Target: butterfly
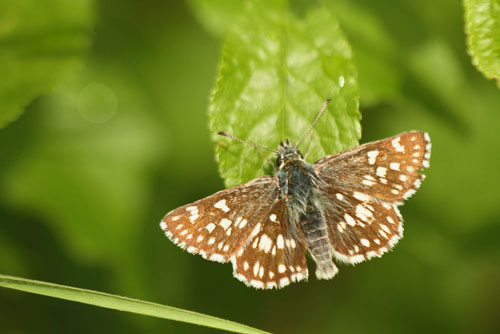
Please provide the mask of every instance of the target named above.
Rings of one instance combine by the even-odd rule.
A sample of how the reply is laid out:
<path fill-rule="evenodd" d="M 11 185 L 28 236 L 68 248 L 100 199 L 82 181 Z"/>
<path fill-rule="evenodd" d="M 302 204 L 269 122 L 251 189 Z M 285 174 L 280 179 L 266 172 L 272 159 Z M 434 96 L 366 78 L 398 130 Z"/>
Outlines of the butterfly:
<path fill-rule="evenodd" d="M 231 262 L 233 266 L 233 275 L 248 286 L 260 289 L 282 288 L 293 282 L 307 280 L 309 275 L 306 259 L 307 251 L 316 264 L 315 276 L 319 279 L 331 279 L 339 272 L 332 259 L 349 264 L 356 264 L 384 254 L 394 247 L 403 234 L 402 219 L 398 207 L 417 190 L 425 176 L 418 171 L 429 166 L 431 143 L 428 133 L 416 131 L 407 132 L 388 138 L 368 143 L 336 154 L 325 156 L 312 164 L 308 163 L 297 147 L 318 120 L 328 105 L 327 99 L 317 117 L 295 146 L 288 140 L 281 142 L 276 151 L 240 139 L 224 132 L 218 134 L 276 153 L 276 165 L 278 170 L 275 176 L 263 176 L 178 208 L 168 213 L 160 224 L 167 237 L 180 247 L 194 254 L 199 254 L 206 259 L 223 263 Z"/>

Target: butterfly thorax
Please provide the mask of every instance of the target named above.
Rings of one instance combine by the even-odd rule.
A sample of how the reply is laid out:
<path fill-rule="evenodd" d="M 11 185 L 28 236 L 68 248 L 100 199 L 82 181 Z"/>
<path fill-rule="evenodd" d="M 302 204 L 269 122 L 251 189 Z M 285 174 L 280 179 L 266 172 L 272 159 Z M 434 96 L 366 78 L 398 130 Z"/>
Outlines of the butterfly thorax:
<path fill-rule="evenodd" d="M 280 197 L 291 205 L 296 206 L 299 211 L 305 211 L 308 202 L 313 194 L 313 189 L 315 182 L 317 179 L 311 164 L 307 163 L 298 149 L 291 145 L 288 140 L 287 140 L 279 144 L 277 162 L 279 169 L 277 174 L 280 184 Z"/>

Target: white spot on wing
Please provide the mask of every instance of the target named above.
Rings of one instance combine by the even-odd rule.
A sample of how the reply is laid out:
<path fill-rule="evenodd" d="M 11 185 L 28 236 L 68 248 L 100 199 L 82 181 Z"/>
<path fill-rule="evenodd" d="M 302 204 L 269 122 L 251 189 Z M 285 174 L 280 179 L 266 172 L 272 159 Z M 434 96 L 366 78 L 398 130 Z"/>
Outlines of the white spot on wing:
<path fill-rule="evenodd" d="M 284 239 L 282 235 L 280 233 L 277 238 L 277 245 L 278 249 L 283 249 L 284 247 Z"/>
<path fill-rule="evenodd" d="M 399 171 L 400 165 L 399 163 L 395 162 L 391 162 L 390 165 L 390 169 L 394 170 Z"/>
<path fill-rule="evenodd" d="M 240 222 L 239 227 L 240 229 L 244 228 L 247 223 L 247 221 L 248 220 L 244 219 Z"/>
<path fill-rule="evenodd" d="M 355 226 L 356 224 L 355 220 L 350 215 L 346 213 L 344 216 L 345 219 L 348 225 L 349 224 L 351 226 Z"/>
<path fill-rule="evenodd" d="M 379 229 L 379 234 L 386 239 L 388 239 L 388 237 L 386 233 L 381 229 Z"/>
<path fill-rule="evenodd" d="M 366 247 L 369 247 L 370 245 L 370 243 L 368 239 L 363 239 L 365 238 L 361 239 L 360 240 L 361 244 Z"/>
<path fill-rule="evenodd" d="M 209 223 L 205 228 L 207 229 L 209 233 L 213 233 L 211 232 L 215 229 L 216 225 L 213 223 Z"/>
<path fill-rule="evenodd" d="M 387 170 L 387 168 L 383 167 L 377 167 L 376 171 L 376 175 L 380 177 L 385 177 Z"/>
<path fill-rule="evenodd" d="M 392 140 L 392 145 L 398 153 L 399 152 L 403 152 L 405 151 L 404 146 L 403 147 L 400 143 L 400 137 L 398 137 Z"/>
<path fill-rule="evenodd" d="M 260 264 L 259 266 L 259 261 L 258 261 L 254 264 L 253 269 L 254 276 L 257 276 L 259 270 Z"/>
<path fill-rule="evenodd" d="M 376 160 L 377 155 L 378 157 L 379 152 L 378 150 L 375 150 L 367 152 L 368 159 L 368 163 L 371 165 L 375 164 Z"/>
<path fill-rule="evenodd" d="M 260 239 L 259 248 L 259 249 L 265 251 L 263 252 L 267 253 L 271 250 L 272 244 L 272 240 L 265 234 L 263 234 Z"/>
<path fill-rule="evenodd" d="M 363 180 L 362 183 L 368 186 L 372 186 L 375 185 L 375 182 L 367 180 Z"/>
<path fill-rule="evenodd" d="M 224 218 L 220 221 L 220 225 L 225 231 L 232 223 L 232 221 L 226 218 Z"/>
<path fill-rule="evenodd" d="M 290 282 L 290 281 L 288 277 L 285 277 L 281 278 L 279 282 L 281 288 L 282 287 L 283 287 L 291 283 Z"/>
<path fill-rule="evenodd" d="M 214 207 L 220 209 L 225 212 L 229 212 L 230 210 L 230 209 L 226 204 L 226 199 L 223 199 L 214 204 Z"/>
<path fill-rule="evenodd" d="M 250 239 L 252 239 L 260 232 L 261 228 L 261 223 L 257 223 L 257 224 L 252 231 L 250 235 Z M 240 226 L 241 228 L 241 225 Z"/>
<path fill-rule="evenodd" d="M 366 222 L 370 222 L 373 217 L 373 216 L 372 212 L 364 207 L 363 205 L 359 204 L 356 207 L 356 213 L 357 217 L 361 219 Z"/>
<path fill-rule="evenodd" d="M 355 198 L 363 202 L 369 201 L 371 197 L 366 194 L 359 192 L 354 192 L 353 195 Z"/>

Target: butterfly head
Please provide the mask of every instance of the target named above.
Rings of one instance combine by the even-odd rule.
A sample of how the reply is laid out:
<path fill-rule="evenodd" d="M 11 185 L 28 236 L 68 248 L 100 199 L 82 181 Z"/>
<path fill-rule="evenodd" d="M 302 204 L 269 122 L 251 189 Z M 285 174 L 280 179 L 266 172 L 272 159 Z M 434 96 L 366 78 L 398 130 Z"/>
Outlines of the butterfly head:
<path fill-rule="evenodd" d="M 295 146 L 291 145 L 288 139 L 281 142 L 278 148 L 277 155 L 277 166 L 281 169 L 286 165 L 294 161 L 303 161 L 304 159 L 302 154 Z"/>

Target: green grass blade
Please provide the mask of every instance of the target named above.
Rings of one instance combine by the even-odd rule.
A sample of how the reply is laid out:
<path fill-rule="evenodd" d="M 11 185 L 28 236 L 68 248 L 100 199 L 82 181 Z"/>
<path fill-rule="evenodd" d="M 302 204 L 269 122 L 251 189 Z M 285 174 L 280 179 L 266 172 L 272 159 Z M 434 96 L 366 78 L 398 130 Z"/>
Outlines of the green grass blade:
<path fill-rule="evenodd" d="M 237 333 L 260 334 L 269 333 L 251 327 L 211 316 L 185 310 L 168 306 L 111 294 L 84 289 L 45 282 L 10 276 L 0 274 L 0 286 L 7 288 L 68 300 L 101 307 L 167 319 L 220 329 Z"/>

